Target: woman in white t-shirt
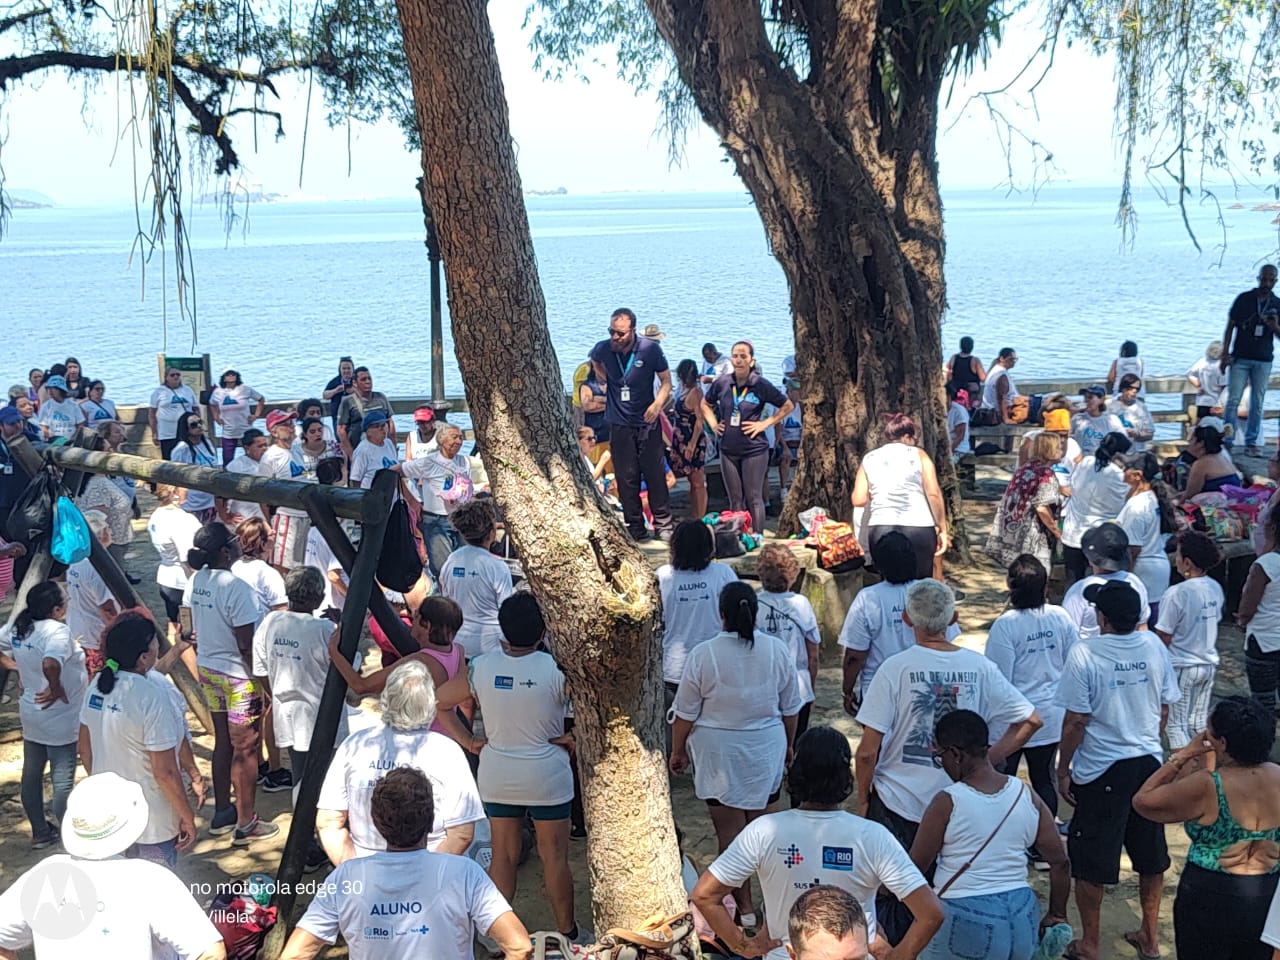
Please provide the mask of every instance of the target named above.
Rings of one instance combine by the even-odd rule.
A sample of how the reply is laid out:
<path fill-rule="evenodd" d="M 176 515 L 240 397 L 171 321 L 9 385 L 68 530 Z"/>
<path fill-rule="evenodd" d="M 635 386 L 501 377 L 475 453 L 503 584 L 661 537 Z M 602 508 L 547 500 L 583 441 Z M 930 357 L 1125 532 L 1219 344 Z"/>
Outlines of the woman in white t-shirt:
<path fill-rule="evenodd" d="M 98 674 L 80 713 L 79 746 L 81 759 L 87 774 L 111 772 L 141 785 L 149 813 L 147 824 L 137 841 L 137 857 L 175 868 L 178 853 L 193 846 L 196 828 L 178 764 L 178 751 L 185 738 L 185 720 L 160 682 L 147 678 L 158 658 L 158 643 L 153 623 L 141 617 L 127 617 L 110 626 L 102 640 L 107 666 Z"/>
<path fill-rule="evenodd" d="M 564 732 L 569 693 L 565 678 L 550 654 L 537 648 L 547 629 L 539 606 L 532 593 L 514 593 L 501 604 L 500 619 L 503 642 L 500 648 L 475 657 L 470 663 L 470 687 L 484 720 L 487 742 L 480 753 L 478 785 L 491 826 L 493 858 L 489 875 L 508 902 L 514 898 L 522 832 L 526 817 L 532 818 L 546 886 L 558 930 L 573 940 L 581 940 L 574 914 L 574 895 L 568 855 L 571 807 L 574 791 L 571 753 L 572 735 Z"/>
<path fill-rule="evenodd" d="M 228 464 L 237 454 L 244 431 L 264 415 L 265 401 L 263 395 L 253 388 L 245 385 L 238 371 L 230 368 L 221 375 L 219 387 L 213 390 L 209 399 L 209 409 L 212 420 L 221 427 L 221 447 L 223 465 Z"/>
<path fill-rule="evenodd" d="M 1002 767 L 1002 773 L 1015 777 L 1024 756 L 1031 785 L 1050 812 L 1057 815 L 1058 803 L 1054 766 L 1065 711 L 1056 702 L 1057 688 L 1069 648 L 1079 637 L 1073 620 L 1062 607 L 1048 603 L 1048 571 L 1038 558 L 1029 555 L 1016 557 L 1008 568 L 1007 581 L 1009 592 L 1008 607 L 990 627 L 985 652 L 1003 676 L 1032 703 L 1044 722 L 1022 748 L 1009 755 Z"/>
<path fill-rule="evenodd" d="M 1174 561 L 1182 579 L 1166 590 L 1159 604 L 1159 617 L 1150 619 L 1155 631 L 1168 647 L 1181 695 L 1179 700 L 1170 705 L 1166 732 L 1171 748 L 1175 751 L 1187 746 L 1206 727 L 1214 678 L 1219 658 L 1217 647 L 1218 628 L 1225 612 L 1225 597 L 1221 585 L 1207 574 L 1222 561 L 1221 551 L 1214 540 L 1202 532 L 1190 530 L 1177 534 Z"/>
<path fill-rule="evenodd" d="M 29 592 L 24 610 L 17 617 L 7 644 L 9 652 L 0 655 L 0 667 L 17 671 L 22 690 L 18 706 L 23 736 L 23 763 L 20 792 L 22 806 L 32 829 L 33 849 L 45 849 L 58 841 L 57 825 L 45 818 L 43 779 L 48 767 L 53 789 L 52 811 L 56 820 L 61 823 L 75 776 L 79 713 L 87 681 L 84 654 L 66 627 L 67 600 L 59 583 L 44 580 Z"/>
<path fill-rule="evenodd" d="M 167 484 L 157 484 L 155 495 L 159 504 L 148 520 L 148 533 L 159 560 L 155 579 L 165 608 L 170 642 L 176 642 L 179 633 L 182 596 L 190 576 L 190 571 L 185 562 L 201 523 L 197 518 L 182 508 L 187 494 L 187 489 Z"/>
<path fill-rule="evenodd" d="M 714 537 L 709 526 L 698 520 L 684 520 L 677 525 L 669 545 L 669 562 L 659 567 L 656 573 L 661 596 L 664 620 L 663 649 L 663 678 L 666 688 L 666 709 L 670 708 L 689 653 L 699 645 L 720 632 L 719 595 L 724 586 L 739 579 L 732 568 L 715 560 Z"/>
<path fill-rule="evenodd" d="M 797 715 L 802 705 L 793 652 L 778 639 L 755 630 L 759 603 L 750 585 L 740 581 L 725 586 L 718 597 L 723 631 L 693 650 L 687 659 L 672 710 L 672 745 L 669 767 L 673 773 L 683 773 L 693 764 L 695 794 L 707 803 L 721 853 L 748 823 L 765 813 L 778 800 L 785 763 L 794 740 Z M 734 892 L 744 926 L 754 926 L 754 909 L 749 882 Z"/>
<path fill-rule="evenodd" d="M 82 400 L 79 404 L 87 422 L 95 428 L 102 422 L 117 420 L 117 412 L 114 402 L 105 398 L 105 384 L 100 380 L 94 380 L 89 383 L 86 393 L 86 399 Z"/>
<path fill-rule="evenodd" d="M 280 827 L 259 819 L 255 810 L 261 718 L 265 710 L 264 689 L 252 674 L 252 646 L 255 627 L 262 615 L 254 590 L 229 569 L 239 554 L 238 540 L 222 523 L 209 523 L 200 529 L 188 554 L 188 565 L 195 571 L 184 592 L 183 605 L 190 608 L 200 684 L 211 713 L 214 727 L 213 776 L 215 811 L 208 830 L 213 837 L 234 831 L 233 846 L 249 846 L 253 840 L 275 836 Z M 231 783 L 236 782 L 236 804 L 231 804 Z"/>
<path fill-rule="evenodd" d="M 240 555 L 231 566 L 231 572 L 252 588 L 260 609 L 259 622 L 270 611 L 287 609 L 288 601 L 283 576 L 264 559 L 269 556 L 273 534 L 268 522 L 256 517 L 251 517 L 240 524 L 236 530 L 240 548 Z"/>
<path fill-rule="evenodd" d="M 1069 483 L 1072 492 L 1063 512 L 1061 539 L 1067 587 L 1088 574 L 1089 567 L 1081 547 L 1081 539 L 1088 530 L 1099 524 L 1112 520 L 1118 515 L 1130 493 L 1130 485 L 1126 482 L 1121 456 L 1131 449 L 1131 440 L 1121 432 L 1113 432 L 1106 435 L 1098 445 L 1095 452 L 1083 458 L 1072 473 Z"/>
<path fill-rule="evenodd" d="M 807 729 L 812 704 L 815 696 L 821 639 L 815 614 L 808 598 L 791 591 L 800 574 L 800 564 L 793 551 L 783 544 L 770 544 L 761 552 L 757 565 L 757 573 L 764 591 L 758 594 L 757 631 L 780 638 L 792 653 L 803 706 L 798 714 L 795 735 L 797 739 Z"/>
<path fill-rule="evenodd" d="M 77 401 L 69 397 L 66 380 L 61 376 L 56 375 L 48 378 L 43 385 L 49 396 L 40 404 L 37 421 L 41 428 L 43 438 L 47 441 L 73 437 L 80 425 L 85 422 L 85 415 Z"/>
<path fill-rule="evenodd" d="M 1237 620 L 1245 635 L 1245 666 L 1251 694 L 1273 712 L 1277 705 L 1277 692 L 1280 688 L 1280 512 L 1271 514 L 1268 521 L 1273 548 L 1271 552 L 1258 556 L 1249 571 L 1240 599 Z"/>
<path fill-rule="evenodd" d="M 1141 580 L 1151 601 L 1148 621 L 1154 622 L 1158 615 L 1159 600 L 1169 587 L 1171 567 L 1166 547 L 1167 538 L 1177 530 L 1173 493 L 1160 477 L 1160 466 L 1155 456 L 1148 452 L 1138 452 L 1127 459 L 1123 475 L 1130 488 L 1129 496 L 1116 518 L 1116 523 L 1123 528 L 1129 540 L 1133 573 Z"/>
<path fill-rule="evenodd" d="M 944 906 L 945 922 L 919 956 L 925 960 L 951 960 L 956 957 L 999 957 L 1011 960 L 1030 960 L 1040 941 L 1039 929 L 1050 931 L 1057 951 L 1046 955 L 1059 956 L 1071 935 L 1066 914 L 1070 882 L 1067 855 L 1048 807 L 1016 777 L 999 773 L 989 762 L 990 737 L 987 722 L 974 711 L 956 710 L 940 718 L 935 729 L 935 754 L 953 784 L 936 795 L 925 810 L 909 855 L 925 874 L 936 863 L 933 885 Z M 1049 912 L 1041 919 L 1036 896 L 1027 881 L 1026 850 L 1034 845 L 1050 866 Z"/>
<path fill-rule="evenodd" d="M 149 400 L 149 422 L 153 437 L 160 447 L 162 459 L 171 459 L 170 454 L 179 441 L 178 425 L 184 414 L 199 412 L 199 403 L 192 389 L 183 383 L 181 371 L 169 367 L 165 372 L 162 384 L 153 391 Z"/>
<path fill-rule="evenodd" d="M 218 454 L 210 441 L 199 413 L 182 414 L 177 427 L 177 436 L 167 458 L 173 462 L 215 469 L 220 468 L 221 464 Z M 189 488 L 182 503 L 182 509 L 193 515 L 200 524 L 212 522 L 217 512 L 215 497 L 211 493 Z"/>
<path fill-rule="evenodd" d="M 918 429 L 914 420 L 903 414 L 887 414 L 882 417 L 880 428 L 882 445 L 866 453 L 857 471 L 852 498 L 852 506 L 866 508 L 867 551 L 872 552 L 878 538 L 892 531 L 900 532 L 910 540 L 915 550 L 917 579 L 931 577 L 942 579 L 941 558 L 949 545 L 942 495 L 932 458 L 917 446 Z"/>
<path fill-rule="evenodd" d="M 486 498 L 471 501 L 458 508 L 451 516 L 453 525 L 465 543 L 447 556 L 440 572 L 439 591 L 459 605 L 463 613 L 463 625 L 454 638 L 468 657 L 500 649 L 502 634 L 498 618 L 499 607 L 515 589 L 508 566 L 488 550 L 496 537 L 496 514 L 492 501 Z"/>

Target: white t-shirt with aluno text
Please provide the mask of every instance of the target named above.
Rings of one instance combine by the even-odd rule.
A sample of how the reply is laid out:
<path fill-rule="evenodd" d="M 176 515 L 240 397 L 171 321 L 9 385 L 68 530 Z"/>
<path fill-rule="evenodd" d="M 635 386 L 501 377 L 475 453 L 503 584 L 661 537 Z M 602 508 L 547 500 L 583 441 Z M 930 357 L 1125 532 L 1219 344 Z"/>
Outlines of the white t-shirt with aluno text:
<path fill-rule="evenodd" d="M 664 623 L 663 648 L 663 682 L 679 684 L 687 656 L 695 647 L 719 633 L 722 628 L 722 619 L 719 613 L 719 596 L 724 587 L 738 579 L 736 572 L 727 565 L 713 560 L 702 570 L 678 570 L 668 563 L 660 566 L 656 572 L 662 603 Z"/>
<path fill-rule="evenodd" d="M 236 641 L 235 628 L 256 625 L 261 618 L 261 610 L 252 588 L 229 570 L 205 567 L 193 574 L 184 591 L 183 605 L 192 610 L 192 624 L 196 645 L 198 666 L 241 679 L 251 679 L 249 666 Z"/>

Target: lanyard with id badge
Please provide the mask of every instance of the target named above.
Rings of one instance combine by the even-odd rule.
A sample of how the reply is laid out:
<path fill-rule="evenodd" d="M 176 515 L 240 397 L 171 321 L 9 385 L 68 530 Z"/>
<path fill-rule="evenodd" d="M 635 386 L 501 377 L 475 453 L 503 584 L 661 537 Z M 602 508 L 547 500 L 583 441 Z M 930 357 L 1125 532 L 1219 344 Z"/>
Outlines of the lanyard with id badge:
<path fill-rule="evenodd" d="M 633 349 L 625 366 L 623 364 L 620 357 L 616 358 L 621 374 L 621 382 L 619 398 L 622 403 L 629 403 L 631 399 L 631 393 L 629 385 L 626 382 L 626 378 L 635 361 L 636 354 L 636 350 Z"/>
<path fill-rule="evenodd" d="M 729 421 L 729 425 L 733 427 L 740 427 L 742 422 L 742 418 L 740 410 L 741 403 L 748 393 L 750 388 L 749 385 L 743 385 L 741 394 L 736 386 L 732 387 L 732 395 L 733 409 Z"/>

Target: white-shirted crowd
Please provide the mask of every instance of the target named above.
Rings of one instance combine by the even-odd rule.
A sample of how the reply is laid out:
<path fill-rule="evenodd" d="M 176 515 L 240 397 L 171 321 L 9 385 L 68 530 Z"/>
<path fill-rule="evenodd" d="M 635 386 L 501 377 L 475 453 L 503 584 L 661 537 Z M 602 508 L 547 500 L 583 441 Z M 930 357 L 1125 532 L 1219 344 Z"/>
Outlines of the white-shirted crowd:
<path fill-rule="evenodd" d="M 711 527 L 697 519 L 671 524 L 641 424 L 669 388 L 661 365 L 632 376 L 636 356 L 661 357 L 656 338 L 637 338 L 634 315 L 619 310 L 597 350 L 581 405 L 609 427 L 623 513 L 639 540 L 646 529 L 628 486 L 646 481 L 654 530 L 669 543 L 670 561 L 659 569 L 670 771 L 687 774 L 714 827 L 720 855 L 687 886 L 708 949 L 743 958 L 1100 957 L 1103 890 L 1118 881 L 1123 851 L 1139 880 L 1140 926 L 1124 936 L 1143 959 L 1160 956 L 1159 909 L 1169 859 L 1163 824 L 1185 821 L 1193 844 L 1173 908 L 1178 957 L 1265 957 L 1280 946 L 1280 768 L 1270 763 L 1280 667 L 1280 510 L 1265 517 L 1266 536 L 1239 603 L 1252 698 L 1213 700 L 1218 626 L 1228 602 L 1211 573 L 1222 557 L 1212 538 L 1193 531 L 1170 537 L 1168 497 L 1151 454 L 1123 457 L 1150 439 L 1135 346 L 1126 344 L 1108 376 L 1119 396 L 1091 389 L 1068 429 L 1052 410 L 1005 495 L 989 551 L 1007 566 L 1009 606 L 990 626 L 984 654 L 960 646 L 955 594 L 940 578 L 948 537 L 936 470 L 910 417 L 892 415 L 858 472 L 852 500 L 878 581 L 857 593 L 841 627 L 843 707 L 863 729 L 855 752 L 845 734 L 809 721 L 818 690 L 819 627 L 791 548 L 773 543 L 758 554 L 759 592 L 718 560 Z M 333 665 L 357 696 L 378 696 L 380 715 L 371 727 L 347 707 L 321 784 L 307 868 L 333 867 L 284 948 L 285 958 L 314 958 L 341 937 L 353 958 L 472 957 L 473 946 L 518 960 L 532 955 L 530 936 L 511 908 L 531 832 L 553 921 L 575 957 L 595 936 L 579 921 L 568 844 L 583 832 L 570 691 L 538 605 L 494 550 L 499 518 L 456 428 L 428 405 L 418 409 L 401 457 L 389 402 L 347 357 L 320 398 L 265 417 L 265 398 L 229 369 L 206 401 L 222 450 L 207 437 L 199 400 L 171 369 L 152 397 L 152 428 L 166 458 L 244 475 L 368 487 L 378 470 L 395 470 L 419 538 L 420 582 L 399 598 L 407 627 L 394 642 L 369 620 L 384 666 L 365 676 L 339 652 L 346 572 L 306 514 L 160 485 L 149 527 L 172 648 L 160 658 L 156 625 L 145 610 L 120 610 L 88 560 L 31 590 L 0 661 L 20 676 L 24 756 L 21 797 L 36 848 L 65 847 L 0 893 L 0 955 L 34 943 L 40 959 L 101 948 L 106 929 L 53 937 L 25 905 L 51 868 L 73 865 L 99 889 L 113 955 L 224 958 L 220 935 L 172 874 L 197 837 L 206 792 L 215 800 L 202 832 L 246 848 L 281 830 L 256 812 L 256 791 L 296 790 L 308 768 L 322 690 Z M 784 422 L 791 400 L 741 414 L 739 391 L 777 392 L 754 372 L 753 352 L 736 344 L 729 364 L 710 346 L 702 387 L 729 389 L 728 416 Z M 1011 349 L 985 371 L 964 341 L 947 378 L 1001 416 L 1017 405 Z M 69 394 L 66 370 L 40 386 L 44 437 L 73 436 L 81 421 L 114 422 L 99 382 L 85 383 L 80 422 L 60 408 Z M 183 698 L 168 673 L 191 668 L 214 719 L 210 790 L 193 754 Z M 742 508 L 754 508 L 758 451 L 731 444 Z M 1061 540 L 1070 583 L 1060 606 L 1050 603 L 1046 561 Z M 957 456 L 970 450 L 966 399 L 953 388 L 948 424 Z M 114 542 L 113 507 L 102 490 L 89 508 L 91 531 L 105 547 Z M 153 890 L 153 913 L 116 905 L 122 880 Z M 1028 869 L 1049 871 L 1048 905 L 1038 903 Z M 1073 941 L 1066 910 L 1073 879 L 1080 931 Z M 1221 451 L 1208 433 L 1196 447 L 1203 462 Z M 45 770 L 52 784 L 52 820 L 45 810 Z M 135 499 L 107 481 L 129 510 Z M 78 760 L 89 776 L 73 788 Z"/>

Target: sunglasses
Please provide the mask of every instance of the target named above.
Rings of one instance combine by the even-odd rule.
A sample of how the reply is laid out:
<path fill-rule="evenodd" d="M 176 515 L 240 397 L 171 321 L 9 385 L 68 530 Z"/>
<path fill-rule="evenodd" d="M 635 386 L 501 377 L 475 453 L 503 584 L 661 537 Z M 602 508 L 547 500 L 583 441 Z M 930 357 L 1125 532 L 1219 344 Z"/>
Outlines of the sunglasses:
<path fill-rule="evenodd" d="M 617 331 L 610 329 L 609 334 L 612 339 L 620 339 L 624 338 L 630 334 L 631 330 Z"/>

